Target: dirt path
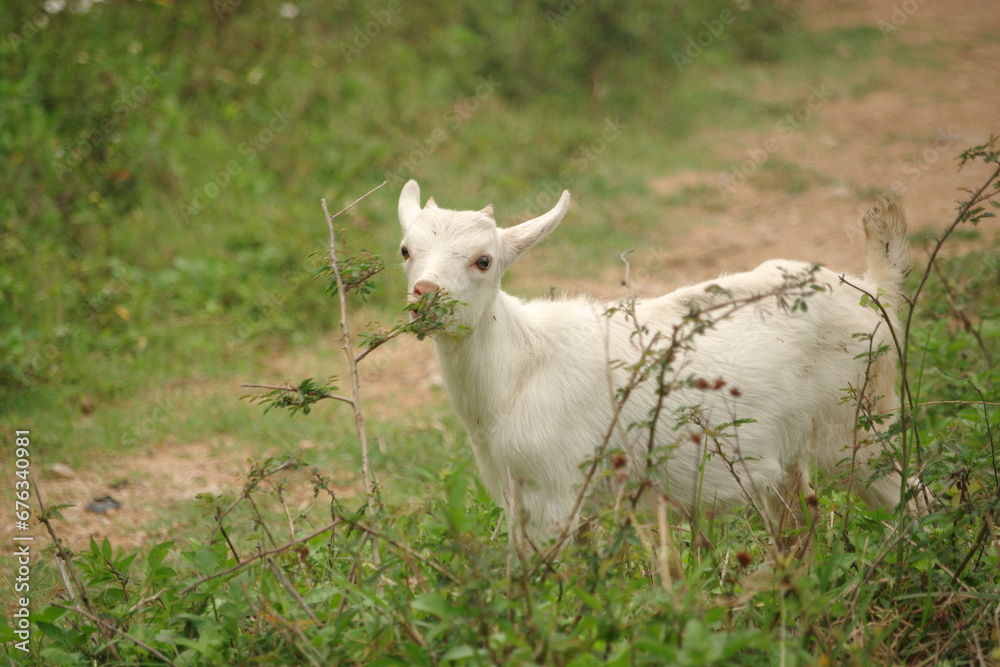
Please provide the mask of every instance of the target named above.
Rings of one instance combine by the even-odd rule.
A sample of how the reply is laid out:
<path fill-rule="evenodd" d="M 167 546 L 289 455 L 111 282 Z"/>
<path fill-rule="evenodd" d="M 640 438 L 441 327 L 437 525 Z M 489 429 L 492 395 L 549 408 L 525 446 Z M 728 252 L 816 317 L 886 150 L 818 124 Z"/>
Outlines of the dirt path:
<path fill-rule="evenodd" d="M 885 85 L 858 95 L 836 80 L 816 82 L 832 91 L 806 128 L 781 137 L 780 147 L 767 155 L 809 176 L 810 185 L 794 195 L 779 185 L 764 188 L 753 178 L 731 189 L 719 188 L 720 174 L 689 172 L 661 175 L 650 180 L 651 190 L 665 199 L 689 189 L 708 188 L 721 194 L 722 206 L 709 210 L 697 203 L 673 206 L 663 212 L 666 219 L 713 216 L 714 224 L 698 227 L 670 244 L 647 250 L 643 265 L 634 273 L 638 293 L 658 294 L 684 284 L 747 268 L 774 257 L 817 261 L 836 269 L 860 270 L 862 260 L 860 219 L 867 194 L 896 186 L 913 230 L 938 229 L 951 219 L 958 187 L 978 182 L 975 172 L 957 174 L 953 156 L 1000 129 L 1000 42 L 987 37 L 1000 34 L 1000 7 L 995 0 L 967 0 L 963 3 L 846 1 L 812 0 L 804 4 L 803 19 L 808 27 L 897 26 L 888 37 L 916 46 L 933 45 L 939 64 L 906 66 L 895 80 L 888 70 Z M 156 517 L 202 493 L 239 489 L 243 481 L 232 472 L 245 469 L 246 451 L 240 447 L 195 443 L 155 447 L 149 454 L 120 462 L 112 474 L 82 470 L 69 479 L 47 471 L 42 476 L 47 503 L 75 502 L 78 507 L 65 511 L 64 536 L 74 541 L 91 534 L 134 546 L 172 531 Z M 367 370 L 366 389 L 374 418 L 415 418 L 421 389 L 436 381 L 432 345 L 407 340 L 394 343 L 387 356 L 395 363 L 374 365 Z M 747 164 L 745 171 L 756 173 L 755 160 L 778 134 L 778 130 L 760 135 L 721 133 L 715 145 L 732 147 L 730 177 Z M 110 494 L 124 506 L 111 514 L 97 515 L 83 510 L 90 499 Z M 611 297 L 621 269 L 609 266 L 607 275 L 587 286 L 594 292 Z M 564 285 L 568 291 L 579 291 L 579 285 Z"/>
<path fill-rule="evenodd" d="M 653 189 L 664 195 L 676 194 L 687 188 L 706 186 L 721 194 L 726 211 L 715 215 L 718 224 L 695 229 L 672 247 L 656 248 L 647 282 L 636 286 L 643 293 L 656 294 L 681 284 L 713 278 L 720 272 L 746 270 L 771 257 L 817 261 L 836 270 L 859 270 L 863 263 L 861 217 L 870 192 L 892 190 L 902 199 L 911 231 L 940 229 L 953 219 L 958 188 L 975 183 L 985 169 L 957 172 L 954 157 L 964 148 L 986 141 L 992 133 L 1000 132 L 1000 69 L 989 65 L 1000 60 L 1000 5 L 990 0 L 977 0 L 961 3 L 852 1 L 834 3 L 812 0 L 801 10 L 806 26 L 816 29 L 880 24 L 889 37 L 913 46 L 932 45 L 942 64 L 907 66 L 894 81 L 891 68 L 885 72 L 886 85 L 861 95 L 852 93 L 843 82 L 822 79 L 815 84 L 831 95 L 800 130 L 787 135 L 779 129 L 759 136 L 721 136 L 717 145 L 734 147 L 728 176 L 751 173 L 745 184 L 730 188 L 719 188 L 720 175 L 688 172 L 652 179 Z M 778 147 L 765 159 L 790 163 L 813 184 L 800 194 L 788 194 L 781 186 L 758 189 L 754 180 L 769 140 Z M 707 213 L 696 207 L 679 207 L 666 213 L 672 219 Z M 1000 229 L 995 220 L 986 225 L 990 230 Z"/>

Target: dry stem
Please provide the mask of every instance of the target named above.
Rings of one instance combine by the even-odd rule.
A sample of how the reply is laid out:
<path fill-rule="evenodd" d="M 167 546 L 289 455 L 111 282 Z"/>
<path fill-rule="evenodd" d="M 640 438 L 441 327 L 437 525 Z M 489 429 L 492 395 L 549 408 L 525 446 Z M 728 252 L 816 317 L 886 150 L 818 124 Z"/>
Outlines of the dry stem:
<path fill-rule="evenodd" d="M 366 494 L 369 498 L 369 514 L 373 515 L 374 480 L 369 457 L 368 439 L 364 424 L 364 417 L 361 409 L 360 386 L 357 362 L 353 350 L 348 320 L 346 294 L 337 256 L 336 245 L 336 233 L 332 221 L 387 183 L 383 182 L 334 215 L 330 215 L 325 197 L 321 202 L 329 232 L 329 252 L 330 264 L 337 286 L 337 293 L 340 309 L 341 345 L 348 363 L 352 386 L 352 395 L 348 402 L 352 407 L 362 455 L 362 472 Z M 377 548 L 375 550 L 377 562 Z"/>

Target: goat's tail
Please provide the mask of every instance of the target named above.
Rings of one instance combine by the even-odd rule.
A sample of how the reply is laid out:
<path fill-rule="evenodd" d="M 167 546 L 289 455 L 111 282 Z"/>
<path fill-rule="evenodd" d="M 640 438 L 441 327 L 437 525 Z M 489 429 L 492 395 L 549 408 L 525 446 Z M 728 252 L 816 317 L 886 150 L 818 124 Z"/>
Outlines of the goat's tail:
<path fill-rule="evenodd" d="M 882 289 L 890 293 L 898 291 L 904 278 L 910 271 L 912 264 L 907 237 L 907 226 L 902 208 L 894 198 L 884 196 L 876 199 L 865 213 L 863 223 L 866 236 L 866 269 L 864 277 Z"/>

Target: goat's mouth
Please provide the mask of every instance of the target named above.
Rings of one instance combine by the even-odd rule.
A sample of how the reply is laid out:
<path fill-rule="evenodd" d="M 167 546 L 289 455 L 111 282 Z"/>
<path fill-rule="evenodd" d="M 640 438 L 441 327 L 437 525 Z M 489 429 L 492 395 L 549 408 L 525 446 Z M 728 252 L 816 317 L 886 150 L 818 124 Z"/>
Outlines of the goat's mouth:
<path fill-rule="evenodd" d="M 406 308 L 408 311 L 408 318 L 410 322 L 414 322 L 421 318 L 421 314 L 420 309 L 417 305 L 421 298 L 412 294 L 409 294 L 406 301 Z"/>
<path fill-rule="evenodd" d="M 460 323 L 455 309 L 466 304 L 451 297 L 445 290 L 435 289 L 418 295 L 411 292 L 407 296 L 406 310 L 408 311 L 408 320 L 411 332 L 416 334 L 421 339 L 425 336 L 441 333 L 453 334 L 463 328 Z"/>

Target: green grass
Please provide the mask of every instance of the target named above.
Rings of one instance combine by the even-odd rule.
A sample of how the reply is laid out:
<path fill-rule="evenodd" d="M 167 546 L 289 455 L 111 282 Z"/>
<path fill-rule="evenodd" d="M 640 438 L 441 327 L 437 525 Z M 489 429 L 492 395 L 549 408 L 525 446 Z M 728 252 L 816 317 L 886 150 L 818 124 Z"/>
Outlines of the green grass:
<path fill-rule="evenodd" d="M 991 614 L 999 601 L 995 528 L 996 502 L 994 407 L 940 401 L 996 400 L 1000 271 L 996 246 L 944 263 L 915 327 L 911 372 L 919 408 L 916 421 L 928 478 L 943 502 L 920 526 L 859 508 L 828 480 L 803 559 L 782 558 L 760 516 L 704 517 L 699 538 L 681 521 L 674 531 L 681 572 L 668 581 L 659 568 L 657 517 L 597 512 L 592 536 L 552 558 L 511 556 L 500 512 L 478 482 L 462 429 L 440 390 L 428 391 L 419 422 L 368 420 L 380 497 L 374 515 L 356 498 L 331 498 L 311 470 L 357 486 L 361 459 L 346 406 L 325 404 L 303 419 L 240 402 L 242 383 L 296 381 L 289 366 L 321 379 L 337 369 L 336 308 L 314 277 L 327 239 L 319 198 L 336 210 L 385 179 L 390 185 L 340 219 L 348 253 L 370 248 L 389 263 L 367 305 L 352 299 L 355 326 L 401 319 L 402 274 L 397 265 L 396 195 L 410 171 L 444 207 L 480 208 L 492 199 L 502 225 L 539 213 L 538 194 L 572 188 L 578 203 L 559 243 L 540 247 L 510 277 L 521 295 L 548 294 L 534 266 L 568 279 L 594 278 L 594 267 L 615 267 L 620 251 L 686 231 L 663 224 L 663 205 L 707 204 L 715 189 L 691 188 L 657 202 L 650 177 L 686 170 L 719 172 L 745 151 L 705 133 L 768 133 L 827 79 L 854 97 L 880 88 L 893 68 L 941 66 L 935 52 L 885 40 L 872 26 L 807 32 L 777 3 L 759 3 L 689 68 L 678 72 L 672 53 L 731 3 L 640 3 L 628 12 L 598 1 L 579 4 L 552 25 L 544 2 L 518 13 L 499 5 L 437 2 L 390 11 L 392 3 L 298 4 L 300 16 L 280 19 L 271 5 L 241 3 L 217 13 L 211 4 L 110 2 L 52 15 L 38 31 L 22 31 L 35 10 L 9 2 L 0 12 L 0 190 L 0 423 L 10 430 L 30 426 L 46 463 L 113 470 L 116 461 L 166 443 L 210 442 L 256 461 L 245 491 L 167 507 L 151 528 L 173 538 L 132 551 L 101 543 L 73 545 L 72 561 L 98 617 L 115 620 L 103 639 L 87 609 L 71 610 L 50 546 L 38 548 L 33 577 L 31 654 L 12 649 L 10 628 L 0 621 L 4 652 L 19 664 L 163 663 L 144 644 L 178 664 L 712 664 L 860 664 L 999 661 Z M 754 176 L 760 186 L 796 193 L 822 184 L 822 176 L 773 159 Z M 341 48 L 383 9 L 392 15 L 357 55 Z M 289 548 L 212 580 L 199 580 L 286 544 Z M 282 497 L 309 496 L 319 484 L 314 507 L 303 515 Z M 338 528 L 290 546 L 333 520 Z M 291 456 L 303 467 L 271 472 Z"/>

